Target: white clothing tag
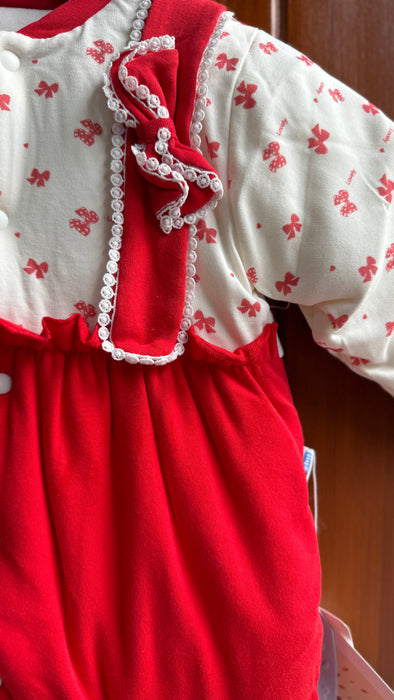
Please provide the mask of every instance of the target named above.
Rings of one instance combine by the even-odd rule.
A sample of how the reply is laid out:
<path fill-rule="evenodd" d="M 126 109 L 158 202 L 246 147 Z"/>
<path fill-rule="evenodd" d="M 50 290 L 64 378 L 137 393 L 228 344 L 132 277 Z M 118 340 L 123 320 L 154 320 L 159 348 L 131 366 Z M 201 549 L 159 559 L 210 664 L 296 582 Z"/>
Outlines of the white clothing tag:
<path fill-rule="evenodd" d="M 311 448 L 304 446 L 304 453 L 303 457 L 304 469 L 308 482 L 316 463 L 316 455 L 315 451 Z"/>
<path fill-rule="evenodd" d="M 316 453 L 314 449 L 304 446 L 304 450 L 303 461 L 305 474 L 308 482 L 311 475 L 312 475 L 313 485 L 314 513 L 314 519 L 316 533 L 318 528 L 318 499 L 317 486 L 316 463 Z"/>

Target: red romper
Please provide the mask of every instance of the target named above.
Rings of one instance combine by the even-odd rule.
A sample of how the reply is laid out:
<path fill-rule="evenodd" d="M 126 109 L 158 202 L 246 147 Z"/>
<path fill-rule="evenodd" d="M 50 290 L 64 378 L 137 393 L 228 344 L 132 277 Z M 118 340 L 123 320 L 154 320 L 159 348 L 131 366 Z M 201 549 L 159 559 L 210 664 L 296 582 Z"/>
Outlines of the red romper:
<path fill-rule="evenodd" d="M 124 139 L 121 157 L 125 172 L 124 209 L 114 211 L 110 248 L 114 252 L 102 299 L 100 321 L 91 333 L 81 313 L 62 319 L 45 318 L 41 335 L 3 319 L 0 326 L 0 372 L 12 377 L 12 389 L 0 397 L 0 699 L 29 700 L 316 700 L 322 630 L 319 619 L 320 565 L 303 466 L 303 438 L 278 351 L 275 323 L 267 325 L 258 339 L 231 352 L 197 336 L 191 324 L 189 307 L 196 227 L 217 190 L 215 170 L 188 141 L 201 54 L 224 8 L 203 0 L 188 1 L 186 14 L 174 0 L 154 0 L 143 30 L 143 40 L 164 35 L 175 36 L 175 49 L 167 37 L 159 52 L 151 42 L 148 52 L 129 47 L 113 62 L 106 88 L 114 110 L 124 110 L 124 119 L 115 125 L 113 135 Z M 180 163 L 198 173 L 199 181 L 190 179 L 186 199 Z M 161 105 L 136 92 L 142 80 Z"/>

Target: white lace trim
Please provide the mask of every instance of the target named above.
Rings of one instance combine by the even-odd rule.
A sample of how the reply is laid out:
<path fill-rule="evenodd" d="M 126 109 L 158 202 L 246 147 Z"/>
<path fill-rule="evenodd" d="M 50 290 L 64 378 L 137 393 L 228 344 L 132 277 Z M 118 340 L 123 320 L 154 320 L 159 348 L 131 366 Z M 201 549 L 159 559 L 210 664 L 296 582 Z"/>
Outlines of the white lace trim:
<path fill-rule="evenodd" d="M 171 135 L 168 129 L 158 129 L 155 150 L 161 158 L 161 162 L 153 158 L 146 158 L 143 144 L 133 147 L 139 166 L 164 179 L 170 177 L 180 183 L 182 193 L 179 199 L 157 212 L 161 227 L 167 233 L 173 228 L 181 228 L 185 223 L 189 224 L 187 253 L 184 309 L 176 344 L 170 354 L 162 356 L 141 355 L 129 352 L 115 346 L 111 339 L 118 289 L 118 269 L 124 220 L 126 127 L 138 127 L 138 121 L 123 105 L 114 91 L 110 77 L 111 66 L 125 50 L 132 50 L 124 60 L 129 61 L 136 56 L 151 51 L 174 48 L 175 44 L 174 38 L 166 35 L 141 42 L 142 33 L 149 10 L 152 4 L 151 0 L 142 0 L 133 23 L 129 44 L 113 57 L 104 79 L 103 91 L 106 96 L 109 109 L 114 112 L 115 123 L 112 128 L 111 175 L 112 217 L 111 238 L 109 242 L 109 258 L 103 279 L 104 285 L 101 290 L 100 313 L 98 317 L 99 333 L 103 350 L 110 353 L 114 360 L 124 360 L 132 364 L 163 365 L 173 361 L 184 352 L 194 311 L 195 274 L 197 221 L 204 218 L 209 210 L 215 207 L 223 192 L 222 184 L 216 174 L 186 166 L 168 152 L 167 143 Z M 147 86 L 139 85 L 134 77 L 121 72 L 123 61 L 118 72 L 125 88 L 133 91 L 138 100 L 147 104 L 157 118 L 168 118 L 168 111 L 156 95 L 151 94 Z M 187 181 L 196 181 L 200 187 L 211 187 L 213 194 L 211 200 L 199 210 L 184 217 L 180 217 L 180 208 L 186 199 L 189 187 Z M 205 95 L 200 94 L 208 79 L 207 64 L 211 65 L 213 49 L 220 36 L 222 26 L 232 13 L 223 13 L 204 52 L 198 75 L 197 96 L 206 103 Z M 203 108 L 197 106 L 198 98 L 194 108 L 191 130 L 195 136 L 202 127 Z"/>
<path fill-rule="evenodd" d="M 199 135 L 202 129 L 202 123 L 205 117 L 205 111 L 207 104 L 208 80 L 216 45 L 220 38 L 224 27 L 228 20 L 234 16 L 234 13 L 227 11 L 220 16 L 215 29 L 203 53 L 197 76 L 196 94 L 193 114 L 189 133 L 190 143 L 193 148 L 200 151 L 201 139 Z"/>
<path fill-rule="evenodd" d="M 166 205 L 155 214 L 164 233 L 168 234 L 174 229 L 180 229 L 185 223 L 190 225 L 205 217 L 209 210 L 215 208 L 218 201 L 223 195 L 222 183 L 214 171 L 209 171 L 187 166 L 168 152 L 168 142 L 171 137 L 171 133 L 168 129 L 160 128 L 157 133 L 157 140 L 154 147 L 160 159 L 147 157 L 145 153 L 146 145 L 142 143 L 131 147 L 141 169 L 159 179 L 177 182 L 181 190 L 180 196 Z M 135 76 L 129 76 L 125 64 L 133 60 L 136 56 L 145 54 L 150 51 L 170 50 L 175 48 L 175 38 L 165 35 L 160 37 L 154 37 L 133 47 L 120 64 L 118 73 L 120 81 L 127 92 L 132 95 L 135 100 L 149 109 L 152 115 L 157 119 L 170 117 L 166 105 L 161 105 L 158 96 L 150 92 L 148 86 L 139 83 Z M 105 77 L 105 84 L 104 91 L 108 99 L 108 108 L 115 112 L 115 120 L 128 126 L 136 127 L 139 122 L 121 103 L 115 93 L 111 82 L 109 70 Z M 210 188 L 212 196 L 207 204 L 185 217 L 181 217 L 181 208 L 186 201 L 189 193 L 188 181 L 195 182 L 201 188 Z"/>
<path fill-rule="evenodd" d="M 195 281 L 193 277 L 196 271 L 195 267 L 197 242 L 196 236 L 197 230 L 196 225 L 190 225 L 188 233 L 185 296 L 183 315 L 176 343 L 173 350 L 170 354 L 161 356 L 142 355 L 125 351 L 121 348 L 115 346 L 110 337 L 110 331 L 114 317 L 117 288 L 117 281 L 111 273 L 105 275 L 103 280 L 107 282 L 102 290 L 103 298 L 99 305 L 101 312 L 98 318 L 99 328 L 99 336 L 102 341 L 103 351 L 110 352 L 114 360 L 124 360 L 130 364 L 163 365 L 171 362 L 184 353 L 184 346 L 188 339 L 188 331 L 192 324 L 192 318 L 194 311 L 194 297 Z M 117 253 L 121 245 L 120 235 L 111 239 L 112 247 L 110 252 Z M 113 262 L 117 272 L 117 261 L 109 260 L 107 267 Z M 112 319 L 109 313 L 113 310 Z"/>
<path fill-rule="evenodd" d="M 180 229 L 185 223 L 190 225 L 205 217 L 209 209 L 213 209 L 223 194 L 222 183 L 216 175 L 208 171 L 185 165 L 178 159 L 168 152 L 167 142 L 171 139 L 171 132 L 165 128 L 160 128 L 157 133 L 158 138 L 155 144 L 155 150 L 160 156 L 160 161 L 156 158 L 147 158 L 144 144 L 132 146 L 132 150 L 140 167 L 151 175 L 163 180 L 171 180 L 177 182 L 181 189 L 181 195 L 175 200 L 167 204 L 155 213 L 159 221 L 160 227 L 167 235 L 174 229 Z M 194 212 L 181 217 L 181 208 L 188 198 L 189 186 L 187 181 L 196 182 L 199 187 L 204 189 L 209 187 L 214 195 L 207 204 Z"/>

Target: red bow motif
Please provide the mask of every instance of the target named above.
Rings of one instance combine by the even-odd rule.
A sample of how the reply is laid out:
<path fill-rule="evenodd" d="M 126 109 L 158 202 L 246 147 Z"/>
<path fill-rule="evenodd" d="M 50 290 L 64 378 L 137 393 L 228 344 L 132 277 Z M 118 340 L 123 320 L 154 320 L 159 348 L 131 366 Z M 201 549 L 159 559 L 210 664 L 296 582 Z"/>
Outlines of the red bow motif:
<path fill-rule="evenodd" d="M 194 326 L 200 330 L 204 329 L 208 333 L 215 333 L 216 331 L 214 328 L 216 322 L 214 317 L 204 317 L 204 316 L 201 310 L 197 310 L 194 315 L 195 319 Z"/>
<path fill-rule="evenodd" d="M 394 189 L 394 182 L 387 178 L 385 173 L 378 181 L 382 183 L 383 187 L 377 187 L 379 193 L 388 203 L 392 203 L 392 193 Z"/>
<path fill-rule="evenodd" d="M 108 99 L 109 108 L 116 112 L 116 120 L 133 130 L 131 150 L 135 157 L 141 175 L 147 183 L 151 202 L 162 232 L 168 234 L 174 229 L 180 229 L 186 224 L 195 224 L 206 215 L 207 210 L 214 207 L 223 194 L 223 187 L 216 173 L 198 150 L 185 143 L 188 136 L 179 136 L 184 126 L 178 107 L 178 54 L 173 37 L 163 36 L 149 39 L 124 52 L 109 68 L 104 91 Z M 198 122 L 192 124 L 192 143 L 196 142 L 194 136 L 198 131 Z"/>
<path fill-rule="evenodd" d="M 86 322 L 89 318 L 90 318 L 95 316 L 97 312 L 96 311 L 95 307 L 91 304 L 86 304 L 86 302 L 82 300 L 73 305 L 81 312 L 81 314 Z"/>
<path fill-rule="evenodd" d="M 386 337 L 392 336 L 391 335 L 394 329 L 394 322 L 388 322 L 384 325 L 386 325 L 386 328 L 387 332 Z"/>
<path fill-rule="evenodd" d="M 228 72 L 230 71 L 234 71 L 239 60 L 238 58 L 233 58 L 229 59 L 225 53 L 222 53 L 218 55 L 217 60 L 215 65 L 220 69 L 222 69 L 225 67 Z"/>
<path fill-rule="evenodd" d="M 256 100 L 251 95 L 256 92 L 258 86 L 254 84 L 245 84 L 245 81 L 242 81 L 240 85 L 235 89 L 242 94 L 234 98 L 236 106 L 241 105 L 246 109 L 252 109 L 256 104 Z"/>
<path fill-rule="evenodd" d="M 86 207 L 82 207 L 74 212 L 80 217 L 82 217 L 82 220 L 78 219 L 73 219 L 69 220 L 69 227 L 75 229 L 84 236 L 89 236 L 91 228 L 90 225 L 99 221 L 99 217 L 93 210 L 89 211 Z"/>
<path fill-rule="evenodd" d="M 345 324 L 348 320 L 348 315 L 344 314 L 336 318 L 331 314 L 327 314 L 329 319 L 330 319 L 332 326 L 335 329 L 341 329 Z"/>
<path fill-rule="evenodd" d="M 93 42 L 94 46 L 98 48 L 95 49 L 90 47 L 86 49 L 86 54 L 91 56 L 96 62 L 100 64 L 104 63 L 106 55 L 114 53 L 114 49 L 111 43 L 106 43 L 102 40 L 98 40 Z"/>
<path fill-rule="evenodd" d="M 10 96 L 6 94 L 1 94 L 0 97 L 0 110 L 5 111 L 11 111 L 9 106 L 10 102 Z"/>
<path fill-rule="evenodd" d="M 305 62 L 308 67 L 313 65 L 313 61 L 304 55 L 300 55 L 302 56 L 297 56 L 297 59 L 302 61 Z"/>
<path fill-rule="evenodd" d="M 282 229 L 286 234 L 288 236 L 288 240 L 295 237 L 295 233 L 301 231 L 302 225 L 299 218 L 296 214 L 292 214 L 291 217 L 291 223 L 286 225 L 282 227 Z"/>
<path fill-rule="evenodd" d="M 248 269 L 247 273 L 247 277 L 249 281 L 252 285 L 256 285 L 258 281 L 258 277 L 256 271 L 257 270 L 253 267 L 252 267 Z"/>
<path fill-rule="evenodd" d="M 51 84 L 53 85 L 49 85 L 44 81 L 40 81 L 38 88 L 34 90 L 38 95 L 43 96 L 41 95 L 45 94 L 45 98 L 52 98 L 54 94 L 58 91 L 59 87 L 60 86 L 56 83 Z"/>
<path fill-rule="evenodd" d="M 300 278 L 294 276 L 291 272 L 287 272 L 283 281 L 277 281 L 275 284 L 276 289 L 286 295 L 292 292 L 292 287 L 297 286 Z"/>
<path fill-rule="evenodd" d="M 37 187 L 41 187 L 45 186 L 46 181 L 48 181 L 50 177 L 50 172 L 47 170 L 40 173 L 37 168 L 34 168 L 31 173 L 31 176 L 26 180 L 32 184 L 32 185 L 37 184 Z"/>
<path fill-rule="evenodd" d="M 370 360 L 363 358 L 354 356 L 350 356 L 350 360 L 352 365 L 355 366 L 365 365 L 370 363 Z"/>
<path fill-rule="evenodd" d="M 371 256 L 367 256 L 366 261 L 366 266 L 359 267 L 358 271 L 363 278 L 364 276 L 363 283 L 370 282 L 375 274 L 376 275 L 378 268 L 376 264 L 376 260 Z"/>
<path fill-rule="evenodd" d="M 370 101 L 369 103 L 362 105 L 363 109 L 366 113 L 370 113 L 374 115 L 379 113 L 379 109 L 373 104 Z"/>
<path fill-rule="evenodd" d="M 262 49 L 265 54 L 271 55 L 272 52 L 277 52 L 278 50 L 271 41 L 266 44 L 262 43 L 259 44 L 259 48 Z"/>
<path fill-rule="evenodd" d="M 336 102 L 344 102 L 344 99 L 338 88 L 333 90 L 329 89 L 328 91 L 330 95 L 334 100 Z"/>
<path fill-rule="evenodd" d="M 79 128 L 74 130 L 74 137 L 79 139 L 89 147 L 93 145 L 95 141 L 95 135 L 100 135 L 103 130 L 101 126 L 97 123 L 93 123 L 91 119 L 85 119 L 81 120 L 81 124 L 86 128 L 86 131 Z"/>
<path fill-rule="evenodd" d="M 255 302 L 253 305 L 248 299 L 244 298 L 241 303 L 241 306 L 237 307 L 239 311 L 244 314 L 247 313 L 249 317 L 256 317 L 258 312 L 261 310 L 261 306 L 259 302 Z"/>
<path fill-rule="evenodd" d="M 209 142 L 207 136 L 205 136 L 205 138 L 210 158 L 212 159 L 218 157 L 218 151 L 220 147 L 220 143 L 215 141 Z"/>
<path fill-rule="evenodd" d="M 44 278 L 44 273 L 48 273 L 48 262 L 43 262 L 39 265 L 34 259 L 30 258 L 27 263 L 27 267 L 23 268 L 28 274 L 36 273 L 36 278 Z"/>
<path fill-rule="evenodd" d="M 316 124 L 311 130 L 316 138 L 308 138 L 308 148 L 313 148 L 317 154 L 326 154 L 328 151 L 327 147 L 324 142 L 330 137 L 330 133 L 324 129 L 320 128 L 319 124 Z"/>
<path fill-rule="evenodd" d="M 389 261 L 386 265 L 386 271 L 390 272 L 390 270 L 394 269 L 394 243 L 392 243 L 389 247 L 386 252 L 385 258 L 389 260 Z"/>
<path fill-rule="evenodd" d="M 284 156 L 280 152 L 280 146 L 278 142 L 270 142 L 267 147 L 263 152 L 263 160 L 265 160 L 273 158 L 269 165 L 269 170 L 274 173 L 280 168 L 284 167 L 286 164 L 286 160 Z"/>
<path fill-rule="evenodd" d="M 206 242 L 209 244 L 217 243 L 215 239 L 217 235 L 217 231 L 212 228 L 207 228 L 205 221 L 201 220 L 197 223 L 197 228 L 196 237 L 200 240 L 204 240 L 204 237 L 206 237 Z"/>
<path fill-rule="evenodd" d="M 348 217 L 352 213 L 354 213 L 357 209 L 356 205 L 349 200 L 349 193 L 344 190 L 340 190 L 337 195 L 334 196 L 334 202 L 335 206 L 344 203 L 340 210 L 341 215 Z"/>

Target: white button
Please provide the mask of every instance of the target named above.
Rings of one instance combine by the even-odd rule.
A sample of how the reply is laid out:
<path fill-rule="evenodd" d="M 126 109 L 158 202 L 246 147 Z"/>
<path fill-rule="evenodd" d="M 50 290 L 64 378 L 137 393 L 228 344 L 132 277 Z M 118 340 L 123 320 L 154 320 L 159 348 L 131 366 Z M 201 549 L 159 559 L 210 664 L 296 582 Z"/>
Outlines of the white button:
<path fill-rule="evenodd" d="M 20 60 L 18 56 L 14 53 L 8 50 L 0 51 L 0 61 L 4 68 L 10 71 L 15 71 L 19 70 L 20 66 Z"/>
<path fill-rule="evenodd" d="M 0 394 L 4 394 L 8 393 L 11 389 L 12 385 L 12 378 L 8 375 L 4 373 L 0 373 Z"/>
<path fill-rule="evenodd" d="M 7 214 L 2 210 L 0 210 L 0 230 L 6 228 L 8 225 L 9 220 Z"/>

